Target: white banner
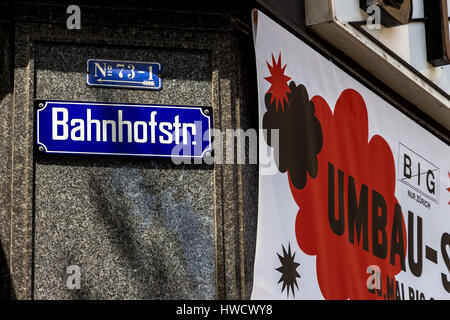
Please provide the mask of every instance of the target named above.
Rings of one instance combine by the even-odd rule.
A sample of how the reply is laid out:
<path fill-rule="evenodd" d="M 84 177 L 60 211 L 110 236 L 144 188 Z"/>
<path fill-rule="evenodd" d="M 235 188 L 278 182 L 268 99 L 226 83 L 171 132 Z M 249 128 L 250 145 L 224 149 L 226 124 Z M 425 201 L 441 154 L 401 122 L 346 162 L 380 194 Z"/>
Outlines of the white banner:
<path fill-rule="evenodd" d="M 450 148 L 446 143 L 436 137 L 259 11 L 254 28 L 259 98 L 259 121 L 261 129 L 269 129 L 268 134 L 260 137 L 260 158 L 268 155 L 276 165 L 276 170 L 271 172 L 260 163 L 258 232 L 252 299 L 450 299 Z M 270 129 L 278 129 L 279 140 L 272 137 Z"/>

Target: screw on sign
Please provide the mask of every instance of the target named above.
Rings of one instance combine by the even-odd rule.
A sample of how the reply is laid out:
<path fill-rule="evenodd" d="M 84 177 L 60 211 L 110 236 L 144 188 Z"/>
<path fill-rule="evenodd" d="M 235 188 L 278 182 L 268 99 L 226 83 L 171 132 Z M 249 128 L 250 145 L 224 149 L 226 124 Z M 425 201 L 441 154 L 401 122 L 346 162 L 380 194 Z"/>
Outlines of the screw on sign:
<path fill-rule="evenodd" d="M 428 61 L 435 67 L 437 67 L 450 64 L 450 45 L 448 19 L 448 9 L 447 0 L 423 0 L 425 23 L 425 27 L 427 54 Z M 364 11 L 373 6 L 379 6 L 381 10 L 381 21 L 382 25 L 388 28 L 407 24 L 411 21 L 413 10 L 413 4 L 412 0 L 360 0 L 360 6 Z"/>

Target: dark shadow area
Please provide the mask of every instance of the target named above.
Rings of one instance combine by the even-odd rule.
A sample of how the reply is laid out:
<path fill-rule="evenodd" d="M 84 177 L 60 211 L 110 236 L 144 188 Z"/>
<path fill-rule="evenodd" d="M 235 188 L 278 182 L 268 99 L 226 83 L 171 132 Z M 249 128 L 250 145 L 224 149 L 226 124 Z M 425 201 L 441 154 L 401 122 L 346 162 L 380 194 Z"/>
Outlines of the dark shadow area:
<path fill-rule="evenodd" d="M 98 44 L 85 44 L 81 43 L 76 46 L 71 43 L 67 44 L 41 41 L 40 53 L 36 58 L 36 64 L 40 70 L 49 70 L 58 72 L 73 73 L 82 73 L 86 71 L 86 61 L 91 58 L 94 59 L 99 58 L 108 60 L 139 61 L 158 61 L 163 67 L 161 75 L 164 80 L 163 85 L 168 81 L 177 80 L 211 81 L 211 63 L 208 50 L 204 50 L 183 48 L 169 48 L 157 45 L 159 41 L 152 46 L 138 45 L 121 45 L 113 42 Z M 175 37 L 180 31 L 164 31 L 169 36 Z M 192 65 L 196 68 L 179 68 L 184 65 Z M 130 37 L 130 35 L 124 31 L 124 37 Z M 112 88 L 112 90 L 117 90 L 117 88 Z"/>
<path fill-rule="evenodd" d="M 8 122 L 10 113 L 8 104 L 11 100 L 10 96 L 13 91 L 13 76 L 14 72 L 13 65 L 13 46 L 14 38 L 11 26 L 12 26 L 10 11 L 11 5 L 11 1 L 1 1 L 0 4 L 0 92 L 0 104 L 2 111 L 0 115 L 0 123 Z M 15 299 L 15 293 L 13 288 L 12 281 L 7 260 L 8 251 L 4 251 L 2 244 L 0 240 L 0 300 L 8 300 Z M 0 149 L 3 155 L 0 161 L 0 176 L 4 179 L 4 173 L 3 169 L 8 161 L 7 157 L 3 156 L 8 152 L 9 138 L 9 133 L 10 129 L 2 126 L 0 129 Z M 8 206 L 8 197 L 10 193 L 9 186 L 0 181 L 0 206 L 4 207 Z M 9 216 L 0 216 L 0 233 L 6 233 L 9 231 Z"/>
<path fill-rule="evenodd" d="M 241 297 L 243 299 L 250 299 L 253 285 L 254 264 L 256 248 L 256 235 L 258 215 L 258 207 L 259 169 L 258 165 L 250 165 L 248 164 L 243 166 L 242 177 L 242 197 L 243 205 L 241 205 L 242 215 L 242 219 L 244 227 L 243 247 L 244 253 L 244 276 Z M 259 125 L 258 108 L 257 80 L 255 54 L 253 42 L 247 37 L 243 36 L 239 38 L 239 47 L 241 52 L 247 52 L 248 54 L 242 55 L 241 59 L 242 79 L 241 79 L 243 88 L 242 91 L 243 109 L 241 115 L 241 122 L 245 131 L 251 128 L 258 130 Z M 251 14 L 244 21 L 247 25 L 251 25 Z M 250 153 L 248 144 L 246 144 L 245 154 L 247 158 Z"/>
<path fill-rule="evenodd" d="M 8 263 L 7 262 L 4 250 L 3 249 L 1 242 L 0 243 L 0 300 L 8 300 L 15 299 L 15 296 L 14 291 L 12 287 L 11 280 Z"/>
<path fill-rule="evenodd" d="M 256 1 L 211 1 L 207 0 L 189 1 L 172 0 L 168 1 L 144 1 L 140 0 L 118 1 L 87 0 L 76 2 L 82 12 L 82 22 L 83 28 L 93 28 L 99 32 L 104 31 L 112 26 L 116 28 L 123 28 L 123 38 L 134 37 L 136 33 L 140 35 L 150 34 L 157 35 L 163 35 L 162 42 L 169 40 L 177 35 L 180 29 L 188 32 L 190 37 L 193 33 L 204 32 L 228 32 L 234 30 L 236 25 L 244 26 L 242 21 L 246 21 L 250 15 L 250 10 L 256 6 Z M 36 23 L 47 23 L 57 26 L 65 26 L 68 15 L 65 12 L 71 1 L 60 0 L 49 2 L 32 2 L 25 0 L 12 0 L 12 6 L 14 10 L 14 18 L 17 22 Z M 180 79 L 199 76 L 194 70 L 193 74 L 182 74 L 177 70 L 163 70 L 164 77 L 168 79 Z M 50 70 L 56 70 L 67 71 L 72 69 L 78 72 L 77 65 L 66 64 L 62 58 L 53 62 Z M 105 38 L 98 37 L 99 43 L 102 43 L 102 48 L 112 50 L 116 49 L 120 51 L 124 47 L 119 43 L 106 43 Z M 129 57 L 123 57 L 122 60 L 136 60 L 132 52 Z M 18 61 L 20 67 L 24 67 L 24 61 Z M 156 55 L 163 48 L 159 47 L 154 53 Z M 79 41 L 78 46 L 82 47 L 86 45 Z M 143 49 L 152 50 L 144 45 Z M 187 47 L 184 52 L 189 53 Z M 245 28 L 252 27 L 248 24 Z M 136 52 L 140 49 L 137 45 Z M 171 52 L 168 48 L 166 53 Z M 181 47 L 177 51 L 182 51 Z"/>
<path fill-rule="evenodd" d="M 13 33 L 11 11 L 12 6 L 10 1 L 1 1 L 0 4 L 0 75 L 2 75 L 0 81 L 0 103 L 8 94 L 13 92 L 13 84 L 14 70 L 13 65 L 14 35 Z"/>
<path fill-rule="evenodd" d="M 132 178 L 136 181 L 142 179 L 140 183 L 130 189 L 130 183 L 113 174 L 109 177 L 92 177 L 89 186 L 91 191 L 89 200 L 95 208 L 96 225 L 105 227 L 111 233 L 108 237 L 113 247 L 117 248 L 120 257 L 114 265 L 100 262 L 94 269 L 102 272 L 114 278 L 118 267 L 127 278 L 127 283 L 122 282 L 122 286 L 134 286 L 127 289 L 136 291 L 135 299 L 193 299 L 200 298 L 196 295 L 202 291 L 192 264 L 201 268 L 204 263 L 200 257 L 205 245 L 214 245 L 203 239 L 201 235 L 197 230 L 203 229 L 202 221 L 197 220 L 191 203 L 183 196 L 172 203 L 164 202 L 164 196 L 169 190 L 161 190 L 161 185 L 146 177 L 138 175 Z M 136 216 L 145 217 L 143 222 L 139 223 L 135 220 Z M 92 298 L 87 295 L 82 298 Z M 121 291 L 118 287 L 113 289 Z M 148 204 L 142 207 L 142 203 Z M 136 227 L 140 227 L 137 233 Z"/>

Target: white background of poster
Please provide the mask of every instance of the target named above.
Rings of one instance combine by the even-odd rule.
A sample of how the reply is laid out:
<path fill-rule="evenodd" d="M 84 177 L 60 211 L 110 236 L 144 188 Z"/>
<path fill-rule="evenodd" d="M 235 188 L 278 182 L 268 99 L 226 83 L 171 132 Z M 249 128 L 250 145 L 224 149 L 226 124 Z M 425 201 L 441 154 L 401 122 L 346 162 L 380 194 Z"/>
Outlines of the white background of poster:
<path fill-rule="evenodd" d="M 259 124 L 262 129 L 262 118 L 265 112 L 264 96 L 271 84 L 263 78 L 270 76 L 266 61 L 271 63 L 272 54 L 277 58 L 282 53 L 282 66 L 287 65 L 285 72 L 297 84 L 304 84 L 308 90 L 310 100 L 315 95 L 321 95 L 328 103 L 332 111 L 338 98 L 344 90 L 351 88 L 359 92 L 366 102 L 369 122 L 369 139 L 377 134 L 383 137 L 389 145 L 393 153 L 397 172 L 399 143 L 404 144 L 440 168 L 439 205 L 433 202 L 429 211 L 407 196 L 408 187 L 396 179 L 396 196 L 402 208 L 406 226 L 408 209 L 423 218 L 424 236 L 424 243 L 437 250 L 439 262 L 436 266 L 423 258 L 423 277 L 417 278 L 412 275 L 406 257 L 406 272 L 401 272 L 395 278 L 400 282 L 418 289 L 425 294 L 425 298 L 450 299 L 450 295 L 443 288 L 441 281 L 441 273 L 449 274 L 442 258 L 440 247 L 441 235 L 445 232 L 450 233 L 450 193 L 446 190 L 449 186 L 450 158 L 450 149 L 448 145 L 434 136 L 318 53 L 263 14 L 258 11 L 258 24 L 254 26 L 259 104 Z M 281 265 L 276 254 L 282 252 L 281 243 L 287 248 L 288 243 L 296 254 L 296 261 L 302 264 L 297 268 L 301 276 L 298 280 L 299 290 L 296 289 L 295 299 L 323 299 L 317 280 L 315 257 L 304 254 L 297 244 L 295 233 L 295 219 L 299 208 L 291 195 L 287 174 L 278 172 L 273 175 L 260 175 L 259 186 L 259 204 L 257 242 L 252 299 L 287 299 L 286 291 L 281 292 L 280 273 L 274 269 Z M 260 153 L 270 153 L 270 148 L 261 135 Z"/>

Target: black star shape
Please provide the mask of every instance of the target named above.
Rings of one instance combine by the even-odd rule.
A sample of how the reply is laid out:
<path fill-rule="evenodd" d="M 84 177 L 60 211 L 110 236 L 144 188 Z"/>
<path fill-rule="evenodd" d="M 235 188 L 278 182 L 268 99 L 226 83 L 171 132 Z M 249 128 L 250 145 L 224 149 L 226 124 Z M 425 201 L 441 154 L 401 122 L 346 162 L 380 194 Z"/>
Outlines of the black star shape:
<path fill-rule="evenodd" d="M 295 252 L 292 256 L 291 251 L 290 244 L 289 244 L 287 253 L 283 245 L 282 244 L 283 256 L 280 256 L 277 252 L 277 254 L 282 266 L 274 270 L 279 271 L 282 275 L 278 283 L 283 282 L 282 291 L 283 293 L 287 286 L 287 297 L 289 297 L 289 289 L 291 289 L 293 295 L 295 298 L 294 285 L 298 288 L 297 278 L 301 278 L 299 274 L 296 270 L 300 264 L 294 261 L 295 257 Z"/>

